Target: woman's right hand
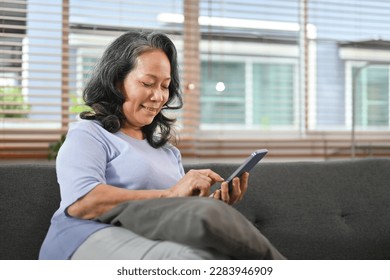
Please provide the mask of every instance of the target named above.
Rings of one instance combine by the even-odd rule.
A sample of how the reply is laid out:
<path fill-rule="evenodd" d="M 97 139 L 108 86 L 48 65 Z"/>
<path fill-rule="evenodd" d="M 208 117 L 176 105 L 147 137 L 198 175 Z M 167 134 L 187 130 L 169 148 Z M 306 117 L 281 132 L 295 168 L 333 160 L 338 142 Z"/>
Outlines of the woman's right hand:
<path fill-rule="evenodd" d="M 204 169 L 200 170 L 192 170 L 188 171 L 178 183 L 167 190 L 167 197 L 174 197 L 195 196 L 208 197 L 210 193 L 210 187 L 217 182 L 221 182 L 225 180 L 220 176 L 220 175 L 209 169 Z"/>

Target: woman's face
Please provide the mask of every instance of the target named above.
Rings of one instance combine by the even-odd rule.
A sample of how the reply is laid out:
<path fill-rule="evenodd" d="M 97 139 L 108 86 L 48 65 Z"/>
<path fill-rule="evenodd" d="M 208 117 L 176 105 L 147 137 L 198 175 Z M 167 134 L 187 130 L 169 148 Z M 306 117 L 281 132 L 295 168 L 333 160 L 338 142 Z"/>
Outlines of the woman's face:
<path fill-rule="evenodd" d="M 126 118 L 126 122 L 123 129 L 140 130 L 142 127 L 151 123 L 156 115 L 161 111 L 163 105 L 167 102 L 169 95 L 169 90 L 168 90 L 171 79 L 171 67 L 167 56 L 162 50 L 157 49 L 145 52 L 137 58 L 135 67 L 126 77 L 121 88 L 122 92 L 125 96 L 125 101 L 123 105 L 123 111 Z"/>

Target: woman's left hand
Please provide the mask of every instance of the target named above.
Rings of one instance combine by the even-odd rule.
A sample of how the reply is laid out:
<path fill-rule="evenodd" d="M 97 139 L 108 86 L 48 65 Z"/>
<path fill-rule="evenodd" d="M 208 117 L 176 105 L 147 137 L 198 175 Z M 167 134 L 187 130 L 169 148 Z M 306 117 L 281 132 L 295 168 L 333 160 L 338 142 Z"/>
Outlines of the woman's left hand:
<path fill-rule="evenodd" d="M 229 193 L 228 187 L 228 183 L 224 181 L 221 185 L 221 188 L 217 190 L 213 193 L 211 197 L 218 200 L 221 200 L 231 205 L 241 200 L 245 194 L 248 184 L 249 173 L 245 172 L 240 178 L 236 177 L 232 180 L 232 184 L 233 188 L 231 193 Z"/>

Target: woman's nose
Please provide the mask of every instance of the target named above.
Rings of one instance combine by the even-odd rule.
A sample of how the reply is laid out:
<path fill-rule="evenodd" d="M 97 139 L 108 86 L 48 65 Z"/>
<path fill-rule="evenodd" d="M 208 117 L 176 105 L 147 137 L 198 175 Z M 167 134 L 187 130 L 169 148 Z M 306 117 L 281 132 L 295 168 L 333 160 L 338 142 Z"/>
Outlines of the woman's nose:
<path fill-rule="evenodd" d="M 151 100 L 158 102 L 160 102 L 164 100 L 164 94 L 163 90 L 159 89 L 155 89 L 155 91 L 154 89 L 151 97 Z"/>

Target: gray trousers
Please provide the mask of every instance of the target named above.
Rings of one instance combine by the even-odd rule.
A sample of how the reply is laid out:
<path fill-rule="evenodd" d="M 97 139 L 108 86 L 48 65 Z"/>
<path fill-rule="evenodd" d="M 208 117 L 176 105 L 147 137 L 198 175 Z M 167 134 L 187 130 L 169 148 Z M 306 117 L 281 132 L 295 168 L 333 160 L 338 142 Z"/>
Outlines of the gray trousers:
<path fill-rule="evenodd" d="M 228 259 L 228 257 L 216 252 L 207 251 L 202 249 L 192 248 L 188 246 L 169 241 L 156 241 L 148 239 L 138 235 L 127 229 L 119 227 L 113 226 L 98 231 L 91 235 L 75 252 L 71 258 L 73 260 L 159 260 L 163 259 L 174 260 L 203 260 Z"/>

